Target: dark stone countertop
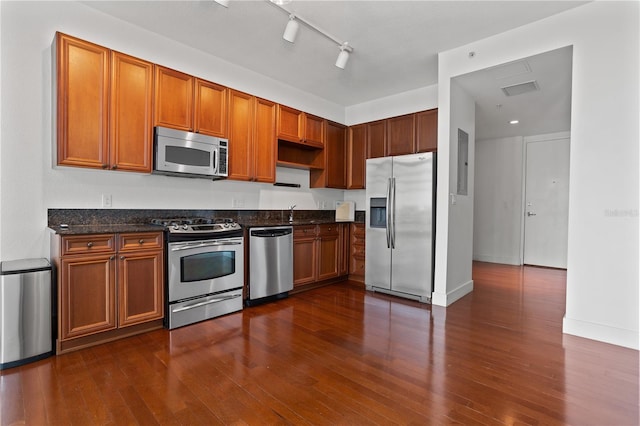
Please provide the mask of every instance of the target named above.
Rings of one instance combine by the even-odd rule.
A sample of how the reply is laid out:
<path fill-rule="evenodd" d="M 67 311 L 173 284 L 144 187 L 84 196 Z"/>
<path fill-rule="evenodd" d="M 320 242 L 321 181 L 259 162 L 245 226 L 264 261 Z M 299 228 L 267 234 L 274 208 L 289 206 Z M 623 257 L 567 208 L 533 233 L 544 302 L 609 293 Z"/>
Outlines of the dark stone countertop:
<path fill-rule="evenodd" d="M 160 226 L 149 224 L 151 218 L 197 217 L 216 218 L 230 218 L 236 221 L 246 228 L 256 227 L 323 224 L 335 223 L 335 211 L 325 210 L 295 210 L 294 215 L 295 220 L 290 224 L 287 219 L 289 212 L 284 210 L 152 210 L 126 209 L 120 210 L 104 209 L 48 209 L 48 227 L 60 235 L 71 235 L 113 233 L 148 232 L 155 232 L 163 230 Z M 355 222 L 364 222 L 364 211 L 356 211 Z M 61 224 L 68 224 L 68 227 L 62 227 Z"/>
<path fill-rule="evenodd" d="M 56 234 L 63 235 L 101 234 L 123 233 L 154 232 L 163 231 L 163 227 L 157 225 L 145 224 L 105 224 L 103 225 L 69 225 L 68 227 L 54 226 L 49 226 Z"/>

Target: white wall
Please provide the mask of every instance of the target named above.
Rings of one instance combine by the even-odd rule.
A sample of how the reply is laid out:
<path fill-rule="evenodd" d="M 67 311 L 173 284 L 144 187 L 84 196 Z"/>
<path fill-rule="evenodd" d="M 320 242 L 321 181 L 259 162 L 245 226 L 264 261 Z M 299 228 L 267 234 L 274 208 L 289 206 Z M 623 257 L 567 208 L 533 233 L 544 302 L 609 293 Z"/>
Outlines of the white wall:
<path fill-rule="evenodd" d="M 481 261 L 517 265 L 521 264 L 521 245 L 523 174 L 523 136 L 505 138 L 478 140 L 476 144 L 475 167 L 475 177 L 473 259 Z"/>
<path fill-rule="evenodd" d="M 438 107 L 438 92 L 437 85 L 432 85 L 421 88 L 401 93 L 359 104 L 346 107 L 345 112 L 345 124 L 352 125 L 398 116 L 415 112 L 436 108 Z"/>
<path fill-rule="evenodd" d="M 47 208 L 101 208 L 101 193 L 112 194 L 114 208 L 152 208 L 227 209 L 240 205 L 245 209 L 284 209 L 295 203 L 298 209 L 312 209 L 323 203 L 327 209 L 333 209 L 336 200 L 343 200 L 343 190 L 308 189 L 308 171 L 277 168 L 277 180 L 302 183 L 301 189 L 280 188 L 265 184 L 224 181 L 215 182 L 199 179 L 184 179 L 161 176 L 67 168 L 52 168 L 53 119 L 52 114 L 52 44 L 57 30 L 98 44 L 316 114 L 338 122 L 344 122 L 344 108 L 164 38 L 103 14 L 76 2 L 0 2 L 1 93 L 0 164 L 0 259 L 7 260 L 28 257 L 48 256 L 48 236 L 46 232 Z"/>
<path fill-rule="evenodd" d="M 636 2 L 593 2 L 522 27 L 442 53 L 439 57 L 439 110 L 449 109 L 450 95 L 445 87 L 453 77 L 566 46 L 573 45 L 573 61 L 568 263 L 566 306 L 563 330 L 568 333 L 638 349 L 639 345 L 639 251 L 638 247 L 639 149 L 639 61 L 640 43 L 639 24 L 640 4 Z M 436 263 L 436 288 L 449 284 L 442 272 L 450 258 Z M 439 153 L 448 153 L 450 144 L 448 132 L 439 131 Z M 448 124 L 448 116 L 439 113 L 439 128 Z M 436 250 L 447 250 L 448 240 L 439 240 Z M 475 57 L 469 58 L 469 51 L 475 51 Z M 448 231 L 452 232 L 452 224 L 447 223 Z M 439 176 L 448 176 L 443 169 Z"/>
<path fill-rule="evenodd" d="M 438 165 L 437 176 L 438 182 L 436 224 L 436 259 L 434 291 L 432 295 L 432 303 L 441 306 L 449 305 L 473 290 L 472 270 L 474 182 L 475 168 L 475 102 L 467 92 L 452 79 L 446 84 L 439 85 L 440 99 L 446 90 L 449 104 L 440 103 L 438 130 Z M 468 134 L 468 195 L 457 195 L 458 129 L 462 130 Z M 440 144 L 441 139 L 448 142 L 444 145 Z"/>

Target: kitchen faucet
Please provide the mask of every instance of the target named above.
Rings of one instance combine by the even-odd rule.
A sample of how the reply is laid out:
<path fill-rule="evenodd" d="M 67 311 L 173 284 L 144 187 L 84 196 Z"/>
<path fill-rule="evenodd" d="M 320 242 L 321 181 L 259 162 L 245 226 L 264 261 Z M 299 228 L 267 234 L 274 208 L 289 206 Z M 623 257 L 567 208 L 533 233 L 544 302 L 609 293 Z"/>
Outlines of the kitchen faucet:
<path fill-rule="evenodd" d="M 289 207 L 290 212 L 289 215 L 289 222 L 292 223 L 293 221 L 293 211 L 296 206 L 295 204 Z"/>

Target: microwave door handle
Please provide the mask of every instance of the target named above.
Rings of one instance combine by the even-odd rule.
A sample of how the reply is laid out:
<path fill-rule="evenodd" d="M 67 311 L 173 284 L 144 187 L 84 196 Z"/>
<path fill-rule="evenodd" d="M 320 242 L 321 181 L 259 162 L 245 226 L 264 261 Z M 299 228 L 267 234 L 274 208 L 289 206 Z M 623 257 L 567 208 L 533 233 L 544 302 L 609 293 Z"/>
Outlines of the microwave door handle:
<path fill-rule="evenodd" d="M 217 174 L 219 170 L 219 158 L 217 154 L 217 150 L 215 148 L 212 152 L 213 160 L 212 158 L 212 163 L 214 167 L 214 173 L 216 173 Z"/>

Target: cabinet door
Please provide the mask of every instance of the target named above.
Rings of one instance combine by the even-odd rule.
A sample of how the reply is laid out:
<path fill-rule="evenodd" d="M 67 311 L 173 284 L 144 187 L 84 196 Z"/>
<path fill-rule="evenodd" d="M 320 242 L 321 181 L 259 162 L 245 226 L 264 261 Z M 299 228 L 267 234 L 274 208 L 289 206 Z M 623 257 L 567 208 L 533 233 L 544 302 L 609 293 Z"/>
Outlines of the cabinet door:
<path fill-rule="evenodd" d="M 349 270 L 349 278 L 358 281 L 364 282 L 365 270 L 365 225 L 362 223 L 351 223 L 351 252 Z"/>
<path fill-rule="evenodd" d="M 415 128 L 414 124 L 415 118 L 414 114 L 411 114 L 387 119 L 387 145 L 386 156 L 392 156 L 410 154 L 415 153 Z"/>
<path fill-rule="evenodd" d="M 118 304 L 119 308 L 118 323 L 119 327 L 123 327 L 163 318 L 164 283 L 163 276 L 163 251 L 151 251 L 149 252 L 133 252 L 120 254 L 118 260 Z"/>
<path fill-rule="evenodd" d="M 317 271 L 317 253 L 315 236 L 313 235 L 309 238 L 294 238 L 293 245 L 294 276 L 293 280 L 294 287 L 300 285 L 312 283 L 316 281 Z"/>
<path fill-rule="evenodd" d="M 110 54 L 108 49 L 57 32 L 56 50 L 57 48 L 57 164 L 62 165 L 97 168 L 105 168 L 109 167 L 108 148 L 109 82 Z"/>
<path fill-rule="evenodd" d="M 384 157 L 386 153 L 385 151 L 386 147 L 386 120 L 381 120 L 375 122 L 367 123 L 367 158 L 373 158 Z"/>
<path fill-rule="evenodd" d="M 115 287 L 116 262 L 114 255 L 103 255 L 71 258 L 63 258 L 60 265 L 59 313 L 59 336 L 61 340 L 84 336 L 116 328 Z"/>
<path fill-rule="evenodd" d="M 349 224 L 344 223 L 342 224 L 338 224 L 340 250 L 338 258 L 338 273 L 340 276 L 348 274 L 349 270 L 350 246 L 350 239 Z"/>
<path fill-rule="evenodd" d="M 318 281 L 337 277 L 339 272 L 338 264 L 339 266 L 340 245 L 338 227 L 333 223 L 332 225 L 320 225 L 320 230 L 318 240 Z"/>
<path fill-rule="evenodd" d="M 254 180 L 258 182 L 275 183 L 276 145 L 276 104 L 267 100 L 255 98 L 255 130 L 253 134 L 253 160 Z"/>
<path fill-rule="evenodd" d="M 236 180 L 250 181 L 253 177 L 252 165 L 254 160 L 252 156 L 253 123 L 254 119 L 253 112 L 254 98 L 248 94 L 232 90 L 229 99 L 230 120 L 229 131 L 229 171 L 228 178 Z"/>
<path fill-rule="evenodd" d="M 219 85 L 200 79 L 195 79 L 195 106 L 194 129 L 195 132 L 223 138 L 227 138 L 227 110 L 228 90 L 226 87 Z"/>
<path fill-rule="evenodd" d="M 326 135 L 326 130 L 327 120 L 308 114 L 304 114 L 305 125 L 304 126 L 304 142 L 309 145 L 314 146 L 318 148 L 323 148 L 325 143 Z"/>
<path fill-rule="evenodd" d="M 111 64 L 110 137 L 110 168 L 115 169 L 150 173 L 152 168 L 152 129 L 153 67 L 151 63 L 126 55 L 112 51 Z"/>
<path fill-rule="evenodd" d="M 366 144 L 367 126 L 366 124 L 360 124 L 362 125 L 352 126 L 349 130 L 348 159 L 347 169 L 348 173 L 347 180 L 347 189 L 364 189 L 365 187 Z"/>
<path fill-rule="evenodd" d="M 437 151 L 438 121 L 438 109 L 433 109 L 417 113 L 416 114 L 416 152 L 430 152 Z"/>
<path fill-rule="evenodd" d="M 277 138 L 296 143 L 302 143 L 304 139 L 304 114 L 302 112 L 286 106 L 278 104 L 277 109 Z"/>
<path fill-rule="evenodd" d="M 193 102 L 194 80 L 192 76 L 167 68 L 156 65 L 155 82 L 155 126 L 162 126 L 189 131 L 193 130 Z"/>
<path fill-rule="evenodd" d="M 346 153 L 346 128 L 340 124 L 327 122 L 327 134 L 325 148 L 325 153 L 326 157 L 325 161 L 326 183 L 326 187 L 344 189 L 346 188 L 346 174 L 347 170 Z"/>

